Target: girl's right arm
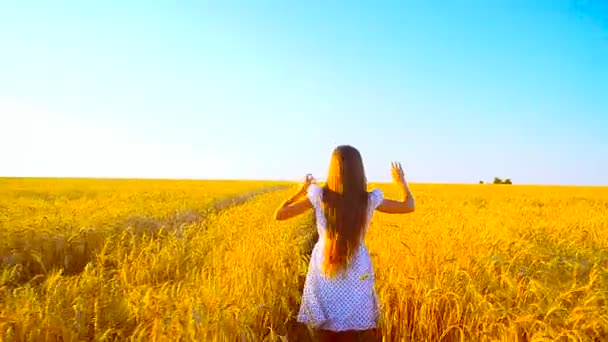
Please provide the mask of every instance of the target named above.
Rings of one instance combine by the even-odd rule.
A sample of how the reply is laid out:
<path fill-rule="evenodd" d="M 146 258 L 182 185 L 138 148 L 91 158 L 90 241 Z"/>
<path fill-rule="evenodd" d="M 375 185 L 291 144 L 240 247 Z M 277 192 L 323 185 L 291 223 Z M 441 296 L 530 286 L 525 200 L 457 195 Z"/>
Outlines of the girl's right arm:
<path fill-rule="evenodd" d="M 401 201 L 385 199 L 384 198 L 376 210 L 386 213 L 395 214 L 401 214 L 410 213 L 415 211 L 415 201 L 404 176 L 403 170 L 400 163 L 392 163 L 392 177 L 394 182 L 400 187 L 402 194 L 402 199 Z"/>
<path fill-rule="evenodd" d="M 306 175 L 305 183 L 301 186 L 299 191 L 291 197 L 282 203 L 279 208 L 277 208 L 274 215 L 276 220 L 280 221 L 289 219 L 304 213 L 309 209 L 313 208 L 313 206 L 309 199 L 305 196 L 307 192 L 308 187 L 315 181 L 312 175 Z"/>

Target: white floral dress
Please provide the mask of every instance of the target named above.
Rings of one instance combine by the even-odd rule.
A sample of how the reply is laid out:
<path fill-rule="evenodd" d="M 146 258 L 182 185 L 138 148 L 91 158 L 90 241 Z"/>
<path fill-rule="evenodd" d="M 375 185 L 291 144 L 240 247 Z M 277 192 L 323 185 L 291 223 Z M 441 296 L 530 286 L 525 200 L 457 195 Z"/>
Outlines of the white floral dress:
<path fill-rule="evenodd" d="M 324 240 L 326 221 L 321 203 L 323 190 L 317 185 L 312 183 L 308 189 L 308 197 L 314 207 L 319 235 L 319 239 L 312 252 L 298 316 L 298 321 L 316 328 L 334 331 L 359 330 L 366 330 L 376 327 L 379 308 L 377 297 L 374 286 L 375 278 L 369 253 L 363 241 L 361 243 L 357 253 L 349 264 L 344 273 L 330 279 L 322 273 L 321 266 L 323 262 Z M 374 210 L 382 203 L 383 195 L 381 189 L 375 189 L 370 194 L 365 232 L 367 232 Z"/>

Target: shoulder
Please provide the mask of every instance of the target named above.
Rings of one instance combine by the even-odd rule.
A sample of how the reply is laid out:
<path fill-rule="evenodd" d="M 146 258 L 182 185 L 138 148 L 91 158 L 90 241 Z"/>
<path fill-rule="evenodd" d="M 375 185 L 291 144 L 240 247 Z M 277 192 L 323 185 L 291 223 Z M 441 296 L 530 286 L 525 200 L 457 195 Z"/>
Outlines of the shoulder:
<path fill-rule="evenodd" d="M 307 196 L 311 202 L 313 202 L 320 201 L 322 196 L 323 190 L 323 189 L 316 184 L 312 183 L 314 184 L 310 184 L 307 190 Z"/>
<path fill-rule="evenodd" d="M 384 195 L 382 190 L 378 188 L 374 188 L 370 193 L 370 206 L 375 209 L 376 208 L 381 204 L 384 198 Z"/>

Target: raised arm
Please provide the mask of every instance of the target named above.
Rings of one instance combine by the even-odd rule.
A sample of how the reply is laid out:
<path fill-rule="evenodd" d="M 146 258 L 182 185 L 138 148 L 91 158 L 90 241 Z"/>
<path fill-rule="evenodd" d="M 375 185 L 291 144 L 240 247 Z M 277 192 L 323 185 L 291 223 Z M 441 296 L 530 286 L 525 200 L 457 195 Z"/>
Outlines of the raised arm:
<path fill-rule="evenodd" d="M 302 214 L 313 207 L 311 202 L 306 196 L 308 187 L 314 182 L 314 178 L 310 175 L 307 175 L 305 182 L 295 194 L 285 201 L 276 209 L 275 214 L 275 219 L 280 221 L 289 219 Z"/>
<path fill-rule="evenodd" d="M 402 197 L 400 201 L 396 200 L 384 199 L 376 209 L 377 210 L 384 213 L 397 214 L 401 214 L 410 213 L 415 211 L 415 201 L 413 196 L 405 179 L 403 171 L 400 163 L 391 163 L 392 168 L 391 172 L 393 180 L 401 189 Z"/>

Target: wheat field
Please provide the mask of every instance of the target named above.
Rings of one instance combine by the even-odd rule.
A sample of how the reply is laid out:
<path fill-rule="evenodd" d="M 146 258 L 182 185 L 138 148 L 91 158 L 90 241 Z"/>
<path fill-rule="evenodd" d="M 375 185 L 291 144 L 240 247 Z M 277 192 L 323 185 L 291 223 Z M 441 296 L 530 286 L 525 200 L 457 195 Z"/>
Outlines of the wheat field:
<path fill-rule="evenodd" d="M 4 341 L 120 341 L 305 341 L 311 339 L 308 330 L 295 322 L 310 249 L 316 238 L 312 213 L 289 221 L 273 221 L 273 210 L 296 189 L 294 184 L 278 182 L 0 179 L 0 261 L 0 339 Z M 373 260 L 382 312 L 376 337 L 388 341 L 600 341 L 608 339 L 608 188 L 481 185 L 440 185 L 412 184 L 417 201 L 417 212 L 401 216 L 376 213 L 366 239 Z M 379 184 L 387 197 L 397 197 L 398 191 L 392 184 Z"/>

